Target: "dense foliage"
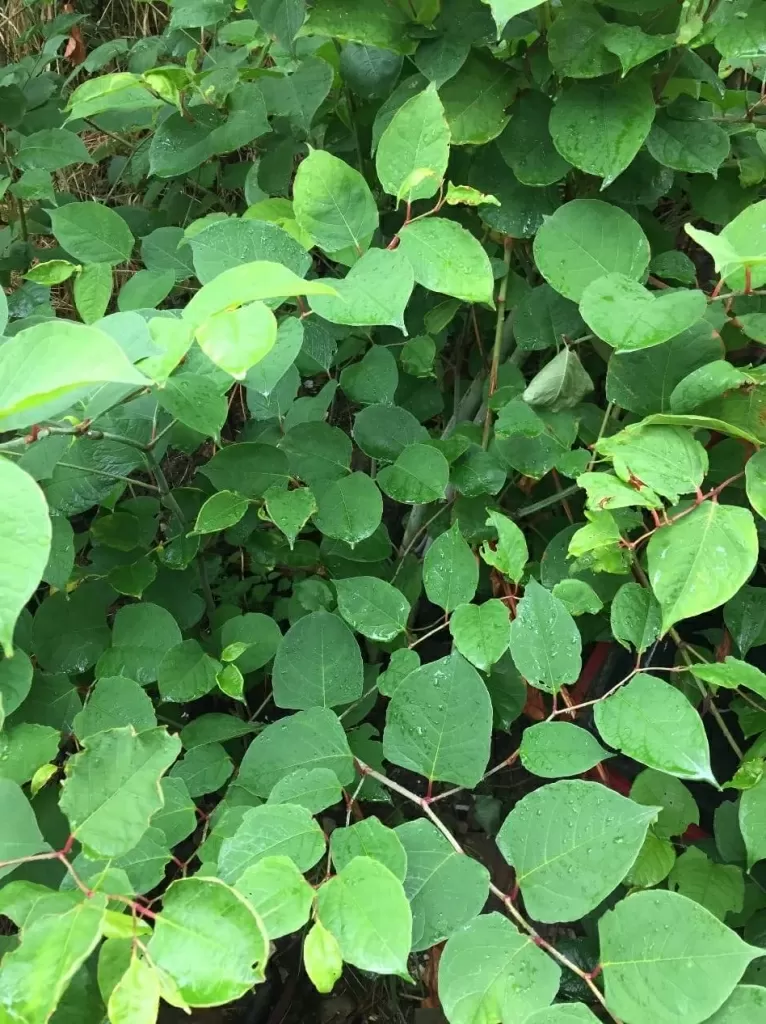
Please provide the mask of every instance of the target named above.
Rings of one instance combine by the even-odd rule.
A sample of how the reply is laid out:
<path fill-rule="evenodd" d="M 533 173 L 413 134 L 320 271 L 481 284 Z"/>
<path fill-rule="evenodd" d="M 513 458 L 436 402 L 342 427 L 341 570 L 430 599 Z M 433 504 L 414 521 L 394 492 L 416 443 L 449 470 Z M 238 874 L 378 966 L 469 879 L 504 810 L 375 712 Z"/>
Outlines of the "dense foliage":
<path fill-rule="evenodd" d="M 760 545 L 766 538 L 766 199 L 766 3 L 754 0 L 177 0 L 168 9 L 140 4 L 123 36 L 103 11 L 28 3 L 3 21 L 7 62 L 0 70 L 4 225 L 0 231 L 0 804 L 0 1022 L 153 1024 L 162 1001 L 182 1010 L 241 1002 L 243 1019 L 267 1021 L 274 1000 L 297 1000 L 299 1020 L 320 1020 L 317 994 L 348 990 L 359 1019 L 409 1020 L 415 1006 L 452 1024 L 701 1024 L 766 1021 L 766 582 Z"/>

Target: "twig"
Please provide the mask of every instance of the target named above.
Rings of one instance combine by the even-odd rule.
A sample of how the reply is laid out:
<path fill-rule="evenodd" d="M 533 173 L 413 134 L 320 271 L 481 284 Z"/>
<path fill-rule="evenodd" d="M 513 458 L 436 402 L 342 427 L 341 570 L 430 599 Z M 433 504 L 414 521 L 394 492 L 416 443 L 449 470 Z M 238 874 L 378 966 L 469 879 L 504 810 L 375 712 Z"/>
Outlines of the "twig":
<path fill-rule="evenodd" d="M 509 236 L 505 236 L 503 257 L 505 270 L 498 293 L 495 331 L 489 379 L 488 398 L 493 395 L 497 387 L 498 370 L 500 362 L 505 318 L 505 307 L 510 271 L 510 265 L 514 239 Z M 492 419 L 491 410 L 488 406 L 485 416 L 482 440 L 482 448 L 487 449 Z"/>

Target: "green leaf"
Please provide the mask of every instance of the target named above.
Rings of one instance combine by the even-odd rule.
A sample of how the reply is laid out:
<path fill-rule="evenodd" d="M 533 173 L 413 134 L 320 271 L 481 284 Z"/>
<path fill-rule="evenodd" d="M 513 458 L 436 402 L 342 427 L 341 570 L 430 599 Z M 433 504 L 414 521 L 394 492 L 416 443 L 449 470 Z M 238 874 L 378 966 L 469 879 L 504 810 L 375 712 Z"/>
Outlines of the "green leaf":
<path fill-rule="evenodd" d="M 560 180 L 570 170 L 570 164 L 562 157 L 554 146 L 548 126 L 553 105 L 550 99 L 540 92 L 529 90 L 521 94 L 511 109 L 511 121 L 497 140 L 498 149 L 518 180 L 523 184 L 535 187 L 548 186 Z"/>
<path fill-rule="evenodd" d="M 619 63 L 616 57 L 607 50 L 604 44 L 609 26 L 591 4 L 575 3 L 557 16 L 548 32 L 548 57 L 559 76 L 575 78 L 597 78 L 618 69 Z"/>
<path fill-rule="evenodd" d="M 439 997 L 450 1024 L 474 1024 L 479 1021 L 496 1022 L 528 1019 L 529 1013 L 549 1005 L 557 993 L 560 981 L 560 970 L 557 964 L 532 942 L 530 937 L 519 932 L 512 923 L 498 913 L 483 914 L 448 940 L 440 961 L 438 984 Z"/>
<path fill-rule="evenodd" d="M 438 217 L 431 217 L 408 224 L 399 233 L 399 248 L 412 265 L 416 282 L 429 290 L 471 302 L 479 302 L 493 305 L 493 278 L 488 256 L 476 238 L 455 222 Z"/>
<path fill-rule="evenodd" d="M 40 284 L 54 286 L 70 279 L 77 269 L 77 265 L 73 264 L 66 260 L 52 260 L 36 264 L 24 276 L 26 280 L 30 280 Z"/>
<path fill-rule="evenodd" d="M 762 779 L 753 787 L 744 791 L 741 795 L 739 803 L 738 821 L 747 853 L 748 871 L 758 862 L 766 857 L 766 832 L 764 828 L 766 821 L 766 779 Z"/>
<path fill-rule="evenodd" d="M 182 779 L 191 797 L 199 797 L 216 792 L 221 789 L 231 776 L 234 768 L 233 762 L 222 745 L 217 743 L 211 743 L 202 746 L 192 747 L 173 768 L 173 777 Z"/>
<path fill-rule="evenodd" d="M 273 671 L 274 701 L 278 707 L 303 709 L 336 706 L 351 702 L 361 697 L 363 686 L 363 665 L 358 645 L 349 629 L 339 617 L 326 611 L 316 611 L 298 620 L 288 631 L 277 650 Z"/>
<path fill-rule="evenodd" d="M 321 0 L 312 7 L 307 21 L 299 35 L 317 35 L 325 37 L 335 37 L 344 41 L 353 41 L 405 54 L 411 53 L 415 47 L 406 30 L 409 18 L 393 4 L 389 4 L 382 0 L 372 0 L 362 7 L 353 0 Z"/>
<path fill-rule="evenodd" d="M 391 654 L 388 666 L 377 678 L 377 685 L 379 690 L 384 696 L 392 697 L 401 682 L 412 672 L 420 666 L 420 658 L 416 650 L 408 648 L 402 648 L 395 651 Z"/>
<path fill-rule="evenodd" d="M 338 942 L 334 936 L 317 920 L 312 926 L 306 936 L 303 948 L 303 960 L 307 975 L 319 993 L 326 994 L 331 992 L 335 982 L 341 977 L 343 960 Z"/>
<path fill-rule="evenodd" d="M 246 613 L 240 616 L 233 616 L 224 623 L 220 632 L 220 638 L 222 651 L 239 644 L 242 649 L 237 653 L 226 652 L 228 657 L 221 660 L 234 660 L 238 669 L 244 673 L 253 672 L 266 665 L 272 660 L 282 640 L 281 631 L 273 618 L 261 613 Z"/>
<path fill-rule="evenodd" d="M 345 279 L 334 282 L 335 296 L 315 296 L 310 301 L 311 310 L 332 323 L 355 326 L 391 325 L 405 332 L 404 313 L 414 286 L 413 268 L 402 251 L 373 248 L 368 250 L 350 269 Z"/>
<path fill-rule="evenodd" d="M 228 403 L 226 395 L 220 393 L 220 389 L 210 379 L 195 375 L 180 375 L 171 377 L 157 394 L 158 403 L 174 418 L 186 426 L 204 435 L 219 440 L 221 430 L 226 420 L 228 412 Z"/>
<path fill-rule="evenodd" d="M 262 77 L 258 84 L 266 102 L 269 113 L 289 118 L 292 124 L 301 131 L 308 133 L 317 112 L 329 93 L 333 83 L 333 69 L 327 61 L 316 58 L 309 58 L 301 61 L 290 75 L 283 78 Z"/>
<path fill-rule="evenodd" d="M 530 579 L 517 609 L 517 614 L 510 627 L 510 652 L 517 669 L 531 685 L 555 693 L 563 686 L 574 682 L 579 677 L 581 666 L 581 637 L 575 622 L 563 603 L 535 580 Z"/>
<path fill-rule="evenodd" d="M 183 878 L 172 883 L 163 897 L 163 909 L 154 922 L 154 931 L 147 947 L 148 954 L 155 966 L 168 974 L 175 983 L 179 995 L 190 1006 L 201 1007 L 221 1005 L 237 999 L 264 977 L 263 971 L 268 953 L 268 939 L 258 916 L 244 896 L 216 878 Z"/>
<path fill-rule="evenodd" d="M 666 632 L 673 624 L 717 607 L 729 600 L 748 579 L 757 562 L 758 542 L 752 513 L 747 509 L 721 505 L 716 501 L 708 501 L 669 527 L 658 530 L 652 535 L 647 548 L 648 574 L 652 589 L 663 611 L 662 632 Z"/>
<path fill-rule="evenodd" d="M 689 173 L 707 173 L 715 176 L 729 153 L 730 143 L 728 133 L 711 119 L 697 120 L 676 120 L 665 111 L 659 110 L 647 139 L 647 150 L 657 162 L 672 169 Z"/>
<path fill-rule="evenodd" d="M 715 863 L 702 851 L 692 847 L 679 856 L 668 878 L 668 888 L 697 902 L 723 921 L 730 912 L 737 913 L 742 910 L 744 895 L 744 880 L 741 868 L 737 866 Z"/>
<path fill-rule="evenodd" d="M 554 145 L 563 158 L 578 169 L 603 179 L 602 188 L 607 187 L 628 167 L 646 139 L 655 117 L 655 105 L 650 83 L 638 76 L 616 86 L 610 82 L 578 82 L 565 91 L 554 106 L 550 116 L 550 132 Z M 595 123 L 599 126 L 596 138 L 592 130 Z"/>
<path fill-rule="evenodd" d="M 707 300 L 701 291 L 684 289 L 650 292 L 632 278 L 621 273 L 610 273 L 591 282 L 583 291 L 580 302 L 580 313 L 593 332 L 618 351 L 632 351 L 659 345 L 689 329 L 704 316 Z"/>
<path fill-rule="evenodd" d="M 412 671 L 398 686 L 388 706 L 383 741 L 384 757 L 393 763 L 424 776 L 432 782 L 437 780 L 450 782 L 460 786 L 473 787 L 479 782 L 487 766 L 492 725 L 492 710 L 489 694 L 483 681 L 474 668 L 458 654 L 452 654 Z"/>
<path fill-rule="evenodd" d="M 766 452 L 762 450 L 753 454 L 747 462 L 745 467 L 747 496 L 753 508 L 762 518 L 766 518 Z"/>
<path fill-rule="evenodd" d="M 318 507 L 313 492 L 307 487 L 296 488 L 292 490 L 284 490 L 278 485 L 273 485 L 264 494 L 266 510 L 270 518 L 286 537 L 292 551 L 296 538 L 311 516 L 316 512 Z"/>
<path fill-rule="evenodd" d="M 33 810 L 19 785 L 7 778 L 0 778 L 0 807 L 7 825 L 0 840 L 0 861 L 12 861 L 48 851 L 49 847 L 43 838 Z M 0 879 L 15 870 L 15 865 L 0 867 Z"/>
<path fill-rule="evenodd" d="M 596 908 L 619 884 L 637 857 L 650 825 L 657 817 L 658 808 L 644 807 L 599 784 L 579 781 L 563 781 L 549 784 L 530 793 L 514 806 L 497 836 L 497 845 L 509 864 L 513 865 L 528 913 L 535 920 L 543 922 L 575 921 Z"/>
<path fill-rule="evenodd" d="M 75 307 L 80 317 L 86 325 L 92 324 L 103 317 L 110 301 L 113 287 L 113 277 L 111 265 L 107 262 L 87 263 L 74 279 L 73 294 Z"/>
<path fill-rule="evenodd" d="M 263 302 L 253 302 L 237 309 L 222 311 L 209 318 L 197 328 L 195 336 L 200 347 L 210 360 L 237 380 L 244 380 L 248 371 L 263 360 L 273 348 L 277 338 L 277 323 L 273 312 Z"/>
<path fill-rule="evenodd" d="M 298 769 L 278 782 L 269 795 L 268 803 L 288 803 L 297 804 L 306 808 L 314 815 L 342 801 L 342 794 L 340 784 L 334 772 L 327 768 L 311 768 L 309 769 Z"/>
<path fill-rule="evenodd" d="M 493 664 L 499 660 L 508 647 L 509 639 L 509 609 L 499 600 L 493 599 L 480 604 L 461 604 L 454 611 L 450 619 L 450 631 L 456 648 L 460 654 L 479 669 L 486 672 Z"/>
<path fill-rule="evenodd" d="M 112 634 L 112 646 L 99 659 L 96 672 L 97 676 L 110 675 L 124 675 L 143 684 L 156 682 L 160 664 L 165 654 L 182 641 L 180 630 L 173 616 L 163 607 L 146 602 L 141 603 L 125 605 L 118 610 L 114 618 Z"/>
<path fill-rule="evenodd" d="M 366 856 L 359 856 L 350 861 L 339 873 L 321 886 L 317 895 L 317 920 L 336 938 L 344 961 L 361 969 L 382 974 L 395 974 L 408 979 L 407 960 L 411 948 L 412 914 L 401 883 L 383 863 Z"/>
<path fill-rule="evenodd" d="M 632 645 L 639 655 L 647 651 L 659 636 L 661 628 L 661 609 L 652 592 L 636 583 L 630 582 L 622 585 L 613 598 L 610 613 L 610 623 L 613 637 L 624 646 Z"/>
<path fill-rule="evenodd" d="M 287 717 L 264 728 L 248 747 L 240 767 L 237 783 L 256 796 L 267 798 L 278 782 L 300 768 L 323 767 L 333 771 L 343 786 L 349 785 L 354 779 L 353 760 L 346 735 L 337 716 L 330 709 L 314 708 Z"/>
<path fill-rule="evenodd" d="M 193 639 L 184 641 L 168 650 L 159 664 L 157 682 L 161 698 L 165 701 L 183 703 L 198 699 L 213 690 L 216 685 L 216 676 L 221 667 L 220 663 L 206 654 L 199 642 Z"/>
<path fill-rule="evenodd" d="M 705 729 L 698 713 L 681 691 L 657 677 L 640 673 L 616 693 L 597 704 L 595 708 L 595 720 L 602 740 L 640 763 L 683 779 L 706 781 L 716 785 L 710 764 L 710 754 Z"/>
<path fill-rule="evenodd" d="M 89 117 L 110 111 L 119 111 L 126 112 L 161 106 L 163 102 L 142 85 L 138 75 L 121 72 L 102 76 L 82 82 L 70 95 L 66 108 L 69 113 L 68 121 Z"/>
<path fill-rule="evenodd" d="M 353 547 L 376 531 L 382 520 L 383 504 L 380 492 L 372 479 L 366 473 L 356 472 L 337 480 L 332 481 L 317 496 L 318 511 L 314 514 L 314 522 L 321 533 L 328 537 L 343 541 Z"/>
<path fill-rule="evenodd" d="M 0 714 L 7 716 L 13 713 L 21 705 L 28 695 L 32 685 L 33 667 L 28 655 L 17 648 L 12 657 L 6 657 L 0 660 Z"/>
<path fill-rule="evenodd" d="M 436 194 L 445 175 L 449 158 L 450 134 L 441 101 L 432 82 L 426 89 L 409 99 L 398 109 L 378 142 L 375 159 L 377 173 L 385 192 L 408 203 L 432 197 Z M 427 171 L 420 181 L 407 185 L 414 172 Z"/>
<path fill-rule="evenodd" d="M 582 1003 L 561 1003 L 537 1011 L 526 1018 L 525 1024 L 595 1024 L 598 1018 Z"/>
<path fill-rule="evenodd" d="M 682 1019 L 694 1024 L 707 1020 L 729 997 L 747 965 L 762 952 L 749 946 L 698 903 L 674 893 L 659 891 L 645 891 L 628 896 L 599 920 L 600 945 L 607 1004 L 614 1014 L 640 1024 L 651 1021 L 661 1024 L 675 1024 Z"/>
<path fill-rule="evenodd" d="M 236 492 L 228 490 L 222 490 L 207 499 L 199 511 L 192 533 L 201 535 L 218 532 L 226 529 L 240 521 L 245 514 L 249 506 L 249 501 Z"/>
<path fill-rule="evenodd" d="M 731 656 L 727 656 L 723 662 L 704 664 L 697 664 L 690 666 L 690 670 L 694 676 L 714 685 L 735 689 L 742 686 L 766 698 L 766 674 L 756 667 Z"/>
<path fill-rule="evenodd" d="M 266 260 L 282 264 L 301 277 L 310 267 L 310 258 L 304 247 L 284 229 L 277 224 L 255 217 L 251 206 L 241 219 L 228 218 L 212 221 L 193 234 L 186 233 L 177 253 L 191 252 L 194 272 L 202 284 L 207 284 L 220 274 L 243 263 Z M 176 272 L 184 277 L 189 275 L 191 268 L 176 268 Z"/>
<path fill-rule="evenodd" d="M 461 534 L 459 523 L 456 522 L 436 539 L 426 552 L 423 567 L 423 582 L 428 599 L 448 613 L 454 610 L 458 605 L 470 602 L 474 597 L 478 583 L 479 571 L 475 556 Z"/>
<path fill-rule="evenodd" d="M 731 995 L 716 1013 L 708 1019 L 708 1024 L 750 1024 L 763 1014 L 766 1009 L 766 994 L 761 986 L 757 985 L 740 984 L 735 987 Z"/>
<path fill-rule="evenodd" d="M 485 542 L 481 548 L 480 553 L 484 562 L 492 566 L 515 583 L 520 582 L 529 557 L 529 553 L 524 535 L 518 526 L 507 516 L 495 511 L 490 511 L 486 525 L 494 527 L 499 537 L 492 547 L 490 542 Z"/>
<path fill-rule="evenodd" d="M 516 16 L 539 6 L 542 0 L 481 0 L 490 6 L 492 14 L 497 26 L 498 38 L 501 36 L 508 22 Z"/>
<path fill-rule="evenodd" d="M 611 756 L 586 729 L 564 722 L 551 721 L 538 723 L 527 728 L 524 732 L 520 749 L 520 760 L 528 772 L 544 778 L 559 778 L 580 775 Z"/>
<path fill-rule="evenodd" d="M 49 211 L 53 233 L 57 241 L 77 262 L 113 265 L 122 263 L 130 258 L 135 242 L 133 235 L 125 222 L 116 212 L 97 202 L 69 203 Z"/>
<path fill-rule="evenodd" d="M 335 582 L 338 604 L 338 610 L 347 623 L 356 631 L 373 640 L 387 642 L 405 630 L 410 612 L 410 604 L 401 592 L 384 580 L 368 576 L 360 576 Z"/>
<path fill-rule="evenodd" d="M 268 299 L 281 299 L 302 295 L 334 295 L 335 288 L 319 280 L 305 281 L 287 267 L 275 262 L 261 260 L 237 265 L 221 273 L 195 293 L 183 311 L 183 318 L 196 332 L 212 318 L 227 311 L 231 311 L 247 304 Z"/>
<path fill-rule="evenodd" d="M 20 722 L 5 729 L 0 735 L 0 777 L 7 778 L 21 785 L 30 781 L 41 766 L 57 757 L 61 738 L 58 730 L 43 724 Z"/>
<path fill-rule="evenodd" d="M 411 412 L 399 407 L 379 404 L 369 406 L 356 414 L 353 431 L 353 438 L 361 450 L 370 457 L 393 462 L 407 446 L 428 440 L 429 436 L 427 431 Z M 349 454 L 345 463 L 346 467 L 350 460 L 350 445 Z"/>
<path fill-rule="evenodd" d="M 748 376 L 724 360 L 716 360 L 698 368 L 682 379 L 674 388 L 670 396 L 670 408 L 673 413 L 690 413 L 703 404 L 719 397 L 729 390 L 738 388 L 748 382 Z"/>
<path fill-rule="evenodd" d="M 82 710 L 76 714 L 73 720 L 73 730 L 81 744 L 91 736 L 102 731 L 130 725 L 138 732 L 154 728 L 157 723 L 151 699 L 144 688 L 134 681 L 123 677 L 103 677 L 96 681 Z"/>
<path fill-rule="evenodd" d="M 646 769 L 637 775 L 630 791 L 630 798 L 637 802 L 649 806 L 662 806 L 658 818 L 652 827 L 652 831 L 661 838 L 683 835 L 690 824 L 699 824 L 699 809 L 687 787 L 676 778 L 651 769 Z"/>
<path fill-rule="evenodd" d="M 4 431 L 24 427 L 39 421 L 55 418 L 68 409 L 76 399 L 81 398 L 98 383 L 117 383 L 141 387 L 148 383 L 146 378 L 134 368 L 117 343 L 103 331 L 64 320 L 57 320 L 27 328 L 4 342 L 0 351 L 0 425 Z M 34 366 L 34 374 L 29 373 L 29 366 Z"/>
<path fill-rule="evenodd" d="M 292 804 L 266 804 L 246 810 L 239 826 L 231 837 L 223 839 L 218 860 L 218 873 L 226 881 L 235 883 L 249 867 L 267 857 L 288 856 L 301 872 L 306 872 L 318 862 L 325 850 L 325 837 L 318 824 L 306 808 Z"/>
<path fill-rule="evenodd" d="M 570 614 L 576 617 L 585 614 L 597 614 L 603 607 L 603 602 L 594 589 L 585 581 L 577 579 L 563 579 L 553 587 L 552 594 L 563 602 Z"/>
<path fill-rule="evenodd" d="M 247 868 L 237 880 L 234 887 L 256 911 L 267 937 L 271 941 L 298 930 L 308 921 L 314 898 L 314 891 L 290 858 L 283 856 L 265 858 Z"/>
<path fill-rule="evenodd" d="M 349 826 L 337 828 L 332 833 L 330 846 L 332 858 L 336 871 L 340 872 L 356 857 L 362 856 L 371 858 L 385 865 L 398 880 L 403 882 L 407 871 L 407 855 L 396 831 L 383 825 L 377 817 L 373 816 Z"/>
<path fill-rule="evenodd" d="M 506 111 L 513 99 L 516 91 L 516 76 L 510 67 L 481 50 L 471 50 L 467 59 L 458 72 L 441 86 L 439 93 L 454 145 L 481 145 L 497 137 L 508 123 L 509 117 Z"/>
<path fill-rule="evenodd" d="M 641 888 L 646 888 L 656 886 L 667 878 L 676 861 L 676 852 L 672 843 L 667 839 L 660 837 L 651 829 L 647 835 L 641 850 L 635 862 L 624 880 L 625 884 Z"/>
<path fill-rule="evenodd" d="M 342 160 L 326 151 L 312 149 L 307 157 L 300 165 L 293 184 L 293 209 L 299 227 L 310 235 L 319 247 L 330 253 L 351 247 L 359 254 L 366 250 L 378 225 L 378 211 L 372 194 L 362 175 Z"/>
<path fill-rule="evenodd" d="M 0 501 L 4 510 L 2 526 L 0 526 L 0 544 L 3 554 L 0 572 L 0 645 L 7 659 L 14 654 L 13 643 L 14 630 L 20 614 L 37 587 L 45 570 L 51 548 L 52 530 L 45 495 L 32 477 L 9 460 L 0 457 Z M 14 343 L 6 342 L 3 351 Z"/>
<path fill-rule="evenodd" d="M 636 281 L 642 278 L 648 266 L 650 255 L 649 244 L 639 224 L 621 209 L 598 200 L 578 199 L 565 204 L 547 219 L 536 235 L 534 243 L 534 255 L 539 270 L 550 285 L 568 299 L 579 301 L 588 285 L 606 275 L 617 273 Z"/>
<path fill-rule="evenodd" d="M 430 445 L 417 443 L 409 445 L 401 451 L 393 465 L 384 467 L 377 474 L 376 481 L 383 492 L 394 500 L 404 504 L 425 504 L 443 499 L 449 480 L 450 471 L 448 462 L 442 453 Z"/>
<path fill-rule="evenodd" d="M 84 750 L 69 759 L 60 805 L 70 824 L 72 832 L 86 849 L 101 857 L 114 857 L 128 852 L 140 839 L 154 813 L 162 808 L 163 800 L 160 787 L 160 777 L 178 756 L 181 748 L 180 740 L 162 728 L 150 729 L 137 734 L 131 725 L 93 734 L 85 739 Z M 96 776 L 100 785 L 94 788 L 91 781 Z"/>
<path fill-rule="evenodd" d="M 232 444 L 221 449 L 200 469 L 218 490 L 233 490 L 247 498 L 261 498 L 271 486 L 285 486 L 288 479 L 288 467 L 287 458 L 281 450 L 269 445 L 252 442 Z"/>
<path fill-rule="evenodd" d="M 108 1010 L 109 1020 L 115 1024 L 141 1024 L 155 1020 L 159 1011 L 161 984 L 157 971 L 145 961 L 134 955 L 131 959 L 128 969 L 113 989 L 108 1001 Z"/>
<path fill-rule="evenodd" d="M 676 504 L 680 495 L 699 491 L 708 470 L 708 455 L 704 447 L 684 428 L 656 426 L 642 427 L 636 424 L 600 441 L 595 446 L 598 453 L 611 459 L 616 473 L 625 483 L 638 478 L 642 484 Z"/>
<path fill-rule="evenodd" d="M 574 350 L 565 347 L 536 374 L 523 393 L 523 400 L 529 405 L 547 408 L 554 411 L 571 408 L 579 403 L 585 395 L 593 390 L 593 381 L 583 367 L 577 354 Z"/>
<path fill-rule="evenodd" d="M 0 1001 L 8 1020 L 26 1021 L 30 1024 L 43 1024 L 51 1018 L 72 977 L 91 954 L 100 939 L 106 908 L 106 897 L 95 893 L 90 899 L 80 902 L 65 913 L 54 913 L 38 919 L 24 929 L 20 945 L 3 957 L 0 973 Z"/>
<path fill-rule="evenodd" d="M 117 300 L 117 306 L 120 311 L 140 310 L 147 308 L 155 308 L 167 298 L 175 285 L 176 279 L 175 272 L 171 269 L 157 271 L 138 271 L 132 277 L 128 279 L 120 290 Z"/>
<path fill-rule="evenodd" d="M 421 819 L 399 825 L 395 831 L 406 851 L 406 873 L 403 885 L 412 910 L 413 932 L 412 948 L 414 952 L 428 949 L 460 930 L 480 913 L 486 901 L 489 883 L 489 874 L 486 868 L 475 859 L 458 854 L 445 837 L 428 821 Z"/>

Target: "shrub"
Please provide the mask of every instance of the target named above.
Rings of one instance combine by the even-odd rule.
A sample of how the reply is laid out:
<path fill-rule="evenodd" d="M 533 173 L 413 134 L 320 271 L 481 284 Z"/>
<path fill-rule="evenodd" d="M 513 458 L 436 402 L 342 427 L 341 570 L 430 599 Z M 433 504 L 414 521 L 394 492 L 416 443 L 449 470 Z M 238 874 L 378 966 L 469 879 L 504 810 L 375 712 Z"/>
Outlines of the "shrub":
<path fill-rule="evenodd" d="M 319 993 L 330 993 L 348 964 L 375 985 L 378 1019 L 401 1019 L 419 999 L 455 1024 L 613 1020 L 633 1024 L 731 1024 L 762 1019 L 766 757 L 766 604 L 760 548 L 766 511 L 766 377 L 766 209 L 765 6 L 755 0 L 542 2 L 515 0 L 177 0 L 166 13 L 136 14 L 124 39 L 94 13 L 30 19 L 0 77 L 4 157 L 0 373 L 0 812 L 0 1018 L 10 1021 L 151 1024 L 162 1000 L 181 1009 L 237 1003 L 261 982 L 304 970 Z"/>

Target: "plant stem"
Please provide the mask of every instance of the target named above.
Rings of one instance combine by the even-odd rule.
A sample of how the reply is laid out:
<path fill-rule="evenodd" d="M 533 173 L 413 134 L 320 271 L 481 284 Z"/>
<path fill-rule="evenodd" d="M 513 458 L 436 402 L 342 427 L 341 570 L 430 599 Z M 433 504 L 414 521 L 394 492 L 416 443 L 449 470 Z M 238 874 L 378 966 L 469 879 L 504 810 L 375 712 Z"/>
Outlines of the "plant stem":
<path fill-rule="evenodd" d="M 693 676 L 696 684 L 722 734 L 732 750 L 741 762 L 744 760 L 744 754 L 725 722 L 710 693 L 704 683 L 695 676 Z M 682 639 L 675 628 L 670 628 L 669 634 L 676 644 L 687 666 L 691 668 L 693 663 L 688 651 L 688 646 Z"/>
<path fill-rule="evenodd" d="M 488 399 L 493 395 L 497 387 L 497 380 L 502 348 L 503 333 L 505 320 L 505 307 L 510 270 L 510 265 L 514 239 L 507 235 L 504 239 L 504 262 L 505 272 L 500 284 L 497 301 L 497 310 L 494 340 L 489 378 Z M 488 406 L 485 416 L 482 443 L 484 449 L 488 447 L 492 416 L 491 411 Z"/>

